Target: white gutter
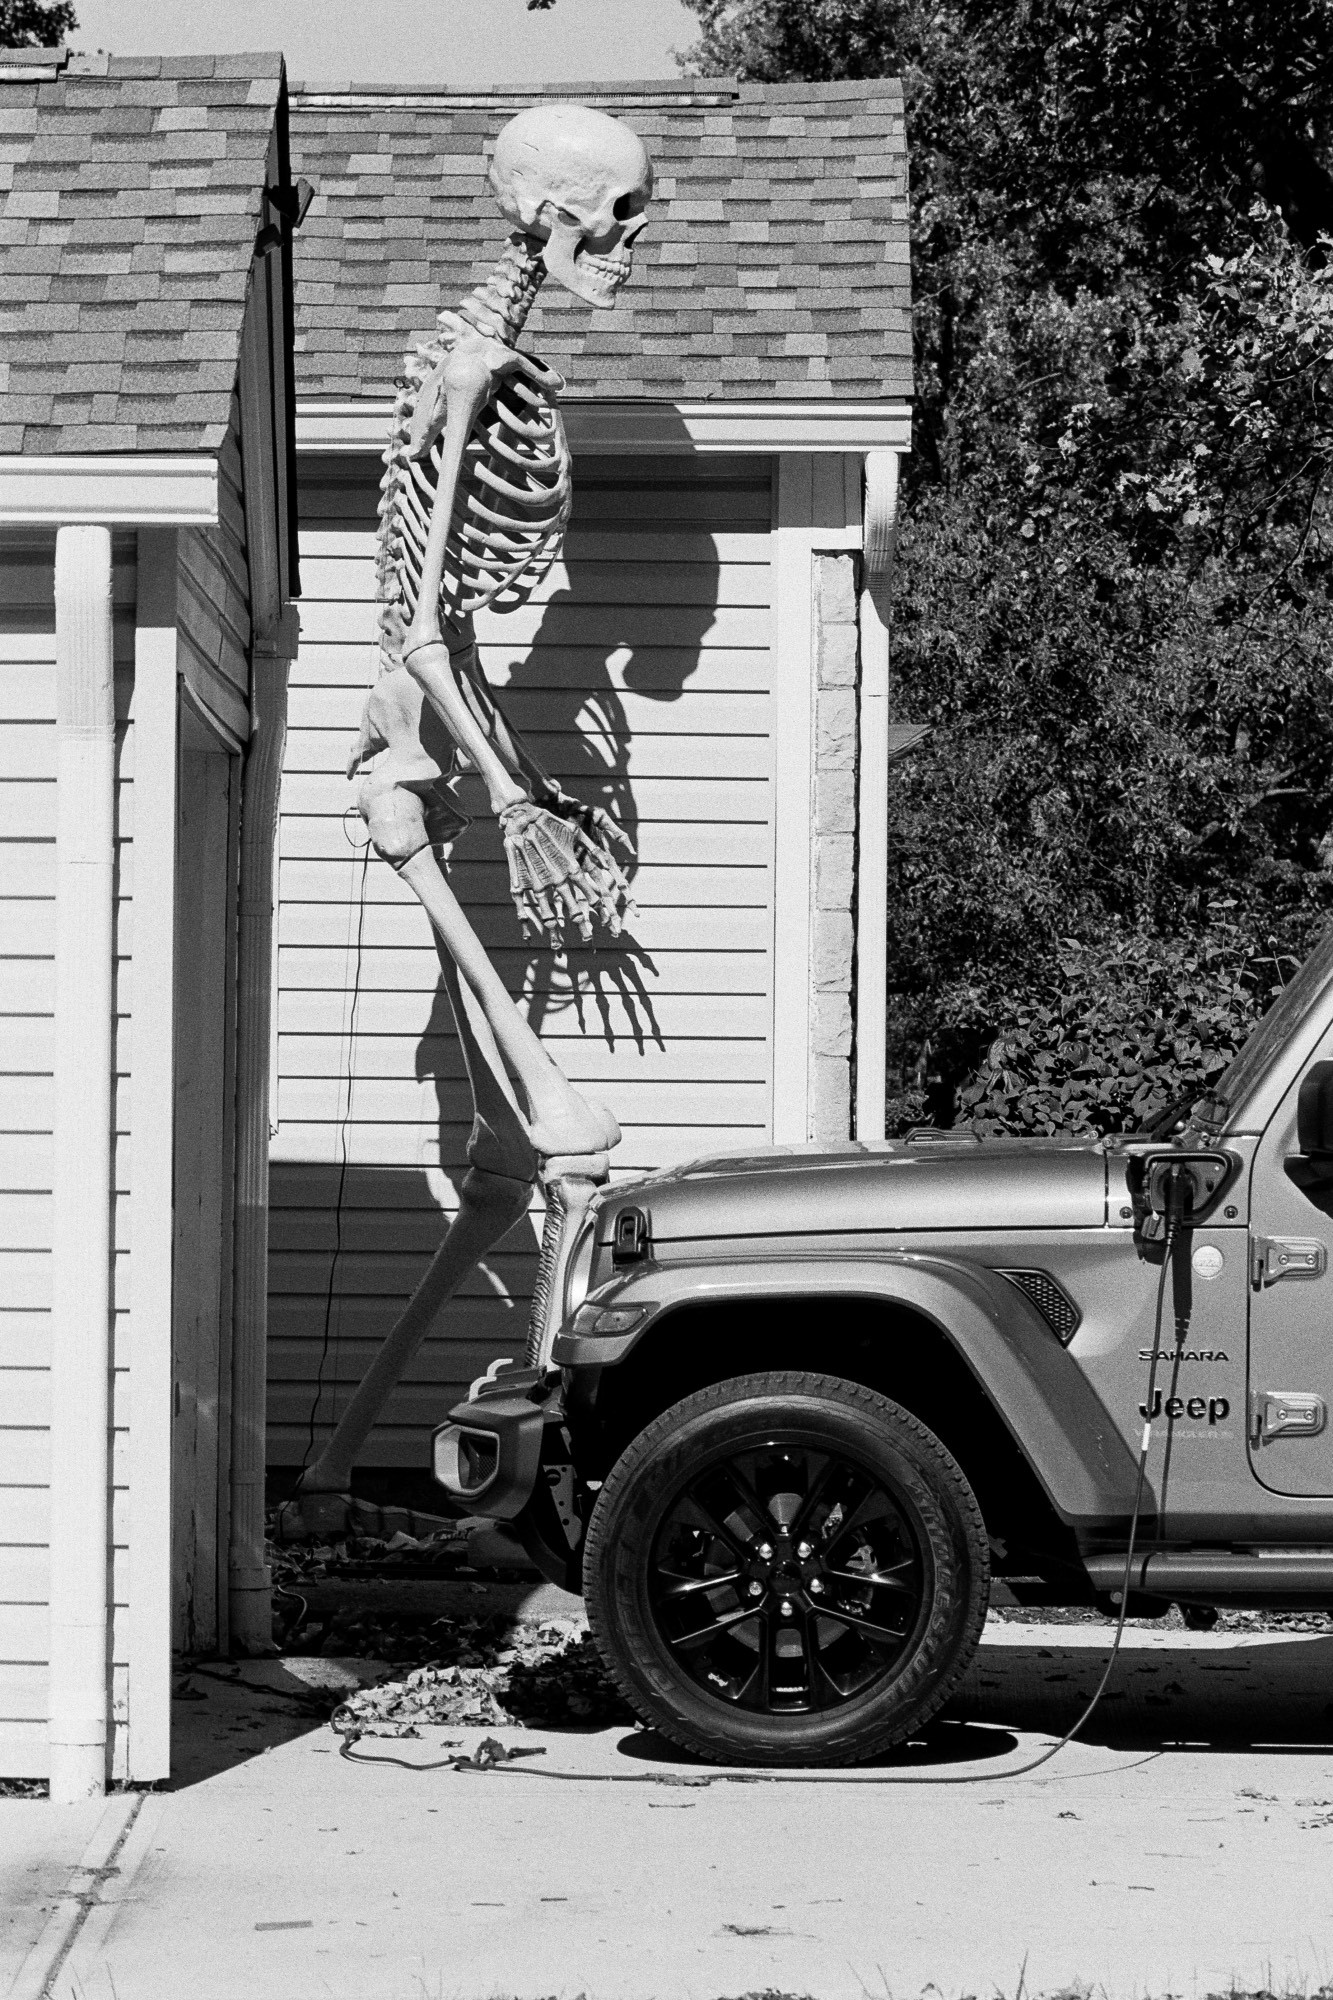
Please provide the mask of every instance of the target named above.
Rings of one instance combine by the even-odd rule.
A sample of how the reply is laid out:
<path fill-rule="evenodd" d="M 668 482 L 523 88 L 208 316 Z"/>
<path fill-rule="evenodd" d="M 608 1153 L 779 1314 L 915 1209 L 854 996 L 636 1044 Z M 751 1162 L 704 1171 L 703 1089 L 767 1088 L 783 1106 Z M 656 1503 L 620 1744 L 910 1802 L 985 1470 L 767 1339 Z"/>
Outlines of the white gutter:
<path fill-rule="evenodd" d="M 862 591 L 860 603 L 861 681 L 859 716 L 855 1038 L 856 1076 L 855 1134 L 862 1141 L 883 1140 L 885 1132 L 888 878 L 888 787 L 890 756 L 890 681 L 889 614 L 892 561 L 897 522 L 899 453 L 893 450 L 877 450 L 866 453 Z"/>
<path fill-rule="evenodd" d="M 579 454 L 808 453 L 863 454 L 880 447 L 905 452 L 911 443 L 911 408 L 904 403 L 827 400 L 802 402 L 777 398 L 745 402 L 567 398 L 560 407 L 571 450 Z M 382 452 L 394 414 L 392 401 L 368 398 L 355 402 L 298 402 L 296 420 L 297 449 L 304 453 Z"/>
<path fill-rule="evenodd" d="M 57 739 L 54 1145 L 53 1150 L 50 1603 L 50 1795 L 53 1803 L 69 1803 L 105 1793 L 107 1765 L 109 1666 L 109 1394 L 111 1359 L 111 1268 L 113 1032 L 113 880 L 115 772 L 111 534 L 105 526 L 62 526 L 57 533 L 55 567 Z"/>

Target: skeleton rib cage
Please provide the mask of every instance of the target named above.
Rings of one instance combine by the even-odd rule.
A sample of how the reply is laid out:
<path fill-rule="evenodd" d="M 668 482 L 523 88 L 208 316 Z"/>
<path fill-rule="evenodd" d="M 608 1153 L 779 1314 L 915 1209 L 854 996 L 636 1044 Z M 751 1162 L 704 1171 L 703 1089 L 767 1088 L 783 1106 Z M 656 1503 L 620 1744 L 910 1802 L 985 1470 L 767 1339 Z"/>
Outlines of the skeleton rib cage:
<path fill-rule="evenodd" d="M 524 604 L 559 554 L 573 501 L 570 454 L 556 399 L 564 384 L 557 372 L 525 355 L 525 371 L 502 378 L 472 426 L 458 478 L 439 601 L 442 622 L 452 623 L 493 602 L 504 610 Z M 441 437 L 420 460 L 411 456 L 407 442 L 418 395 L 427 375 L 447 351 L 447 339 L 419 348 L 397 398 L 381 491 L 377 569 L 382 672 L 401 665 L 403 640 L 415 610 L 443 448 Z"/>

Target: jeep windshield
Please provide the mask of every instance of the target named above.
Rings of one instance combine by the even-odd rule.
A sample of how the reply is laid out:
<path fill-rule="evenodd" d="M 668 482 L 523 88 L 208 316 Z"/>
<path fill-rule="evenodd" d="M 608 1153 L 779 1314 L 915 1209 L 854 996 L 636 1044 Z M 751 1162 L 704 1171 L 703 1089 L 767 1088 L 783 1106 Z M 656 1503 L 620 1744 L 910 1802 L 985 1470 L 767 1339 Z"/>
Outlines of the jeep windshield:
<path fill-rule="evenodd" d="M 1212 1134 L 1218 1134 L 1248 1099 L 1281 1052 L 1300 1032 L 1308 1017 L 1314 1012 L 1333 978 L 1333 925 L 1323 937 L 1270 1007 L 1211 1091 L 1200 1097 L 1193 1107 L 1189 1123 Z"/>

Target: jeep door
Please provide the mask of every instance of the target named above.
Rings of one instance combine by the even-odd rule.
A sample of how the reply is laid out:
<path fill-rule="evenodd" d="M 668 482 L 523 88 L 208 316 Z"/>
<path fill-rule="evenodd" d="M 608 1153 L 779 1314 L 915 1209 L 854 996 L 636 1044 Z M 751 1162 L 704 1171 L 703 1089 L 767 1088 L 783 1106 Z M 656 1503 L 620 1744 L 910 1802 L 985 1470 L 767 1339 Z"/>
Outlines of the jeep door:
<path fill-rule="evenodd" d="M 1333 1193 L 1315 1184 L 1302 1188 L 1297 1119 L 1300 1084 L 1316 1058 L 1333 1056 L 1333 1035 L 1326 1035 L 1291 1083 L 1258 1143 L 1251 1184 L 1249 1388 L 1250 1392 L 1249 1452 L 1254 1473 L 1265 1486 L 1281 1494 L 1320 1496 L 1333 1494 L 1333 1435 L 1328 1426 L 1328 1411 L 1333 1405 L 1333 1280 L 1328 1271 L 1329 1248 L 1333 1243 Z"/>

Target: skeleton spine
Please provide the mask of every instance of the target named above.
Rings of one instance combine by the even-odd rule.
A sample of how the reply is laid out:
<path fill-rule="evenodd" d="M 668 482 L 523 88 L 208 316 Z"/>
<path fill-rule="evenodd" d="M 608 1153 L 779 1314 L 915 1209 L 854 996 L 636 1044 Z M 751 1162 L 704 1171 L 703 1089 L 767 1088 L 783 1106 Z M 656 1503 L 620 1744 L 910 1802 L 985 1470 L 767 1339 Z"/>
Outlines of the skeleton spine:
<path fill-rule="evenodd" d="M 400 665 L 402 645 L 414 606 L 408 599 L 402 581 L 403 528 L 401 516 L 414 480 L 406 445 L 422 384 L 457 341 L 459 319 L 484 334 L 514 347 L 546 273 L 538 241 L 515 231 L 490 275 L 468 295 L 455 313 L 441 312 L 435 334 L 404 356 L 404 373 L 398 380 L 389 444 L 383 455 L 376 570 L 381 673 Z M 433 487 L 431 469 L 427 460 L 420 468 Z M 429 513 L 429 499 L 423 494 L 419 501 Z"/>
<path fill-rule="evenodd" d="M 507 345 L 514 346 L 522 330 L 529 310 L 546 275 L 540 244 L 533 239 L 515 232 L 511 237 L 498 263 L 485 281 L 471 292 L 459 309 L 459 315 L 481 331 L 503 340 Z"/>

